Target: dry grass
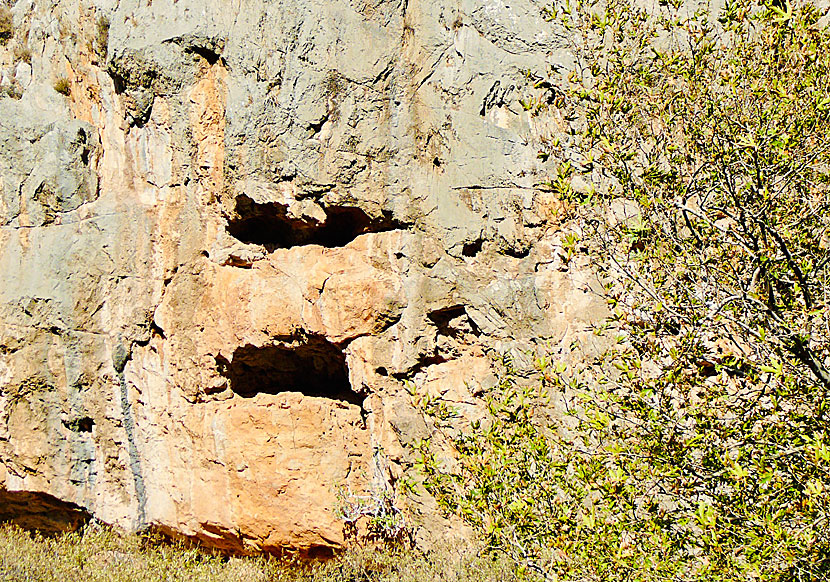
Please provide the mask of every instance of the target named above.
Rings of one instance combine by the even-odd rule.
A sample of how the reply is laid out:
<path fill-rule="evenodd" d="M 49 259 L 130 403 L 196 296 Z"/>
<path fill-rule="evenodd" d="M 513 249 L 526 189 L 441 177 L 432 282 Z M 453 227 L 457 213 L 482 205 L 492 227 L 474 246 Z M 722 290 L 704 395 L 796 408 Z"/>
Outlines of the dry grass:
<path fill-rule="evenodd" d="M 0 580 L 7 582 L 64 582 L 78 580 L 86 582 L 374 582 L 430 582 L 437 580 L 468 582 L 514 580 L 510 567 L 503 563 L 483 558 L 465 558 L 448 554 L 428 557 L 409 552 L 379 551 L 353 551 L 327 563 L 310 566 L 264 558 L 229 558 L 213 555 L 201 550 L 135 536 L 121 536 L 108 529 L 88 529 L 81 533 L 49 538 L 29 533 L 12 526 L 0 526 Z"/>
<path fill-rule="evenodd" d="M 31 64 L 32 55 L 31 50 L 27 47 L 20 45 L 14 48 L 14 62 L 23 62 Z"/>
<path fill-rule="evenodd" d="M 88 41 L 88 47 L 93 54 L 101 61 L 106 61 L 109 39 L 110 21 L 106 16 L 101 16 L 96 20 L 95 33 Z"/>
<path fill-rule="evenodd" d="M 65 96 L 69 96 L 71 93 L 71 83 L 68 78 L 62 77 L 56 80 L 53 86 L 54 90 L 59 93 Z"/>

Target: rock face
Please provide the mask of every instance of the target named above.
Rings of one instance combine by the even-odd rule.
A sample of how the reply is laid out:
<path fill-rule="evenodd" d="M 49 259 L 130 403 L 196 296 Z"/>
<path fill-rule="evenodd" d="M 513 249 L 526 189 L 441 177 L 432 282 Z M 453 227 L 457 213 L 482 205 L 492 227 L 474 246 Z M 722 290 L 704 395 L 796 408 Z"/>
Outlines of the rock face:
<path fill-rule="evenodd" d="M 400 478 L 416 478 L 408 445 L 430 434 L 408 391 L 428 391 L 474 416 L 478 392 L 494 385 L 493 360 L 506 352 L 520 371 L 532 369 L 532 355 L 572 343 L 604 306 L 590 291 L 588 271 L 568 261 L 556 219 L 556 198 L 538 186 L 555 174 L 558 161 L 537 156 L 561 128 L 554 115 L 534 117 L 518 100 L 548 93 L 534 87 L 537 73 L 568 62 L 567 39 L 554 23 L 544 22 L 540 1 L 329 0 L 19 0 L 12 5 L 15 34 L 0 50 L 0 362 L 0 518 L 49 529 L 71 528 L 89 517 L 130 529 L 157 528 L 234 552 L 298 550 L 322 556 L 346 543 L 339 510 L 355 496 L 391 494 Z M 396 500 L 423 543 L 443 525 L 429 498 Z"/>

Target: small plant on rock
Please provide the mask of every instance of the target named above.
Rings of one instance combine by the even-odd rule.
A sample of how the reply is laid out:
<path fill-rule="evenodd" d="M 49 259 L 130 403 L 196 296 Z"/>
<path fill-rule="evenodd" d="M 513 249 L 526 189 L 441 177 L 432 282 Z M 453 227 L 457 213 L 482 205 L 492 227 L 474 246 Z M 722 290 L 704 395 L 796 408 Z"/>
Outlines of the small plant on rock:
<path fill-rule="evenodd" d="M 14 33 L 13 16 L 11 10 L 6 6 L 0 6 L 0 45 L 5 45 L 13 37 Z"/>
<path fill-rule="evenodd" d="M 395 494 L 387 490 L 383 490 L 360 495 L 354 493 L 349 489 L 337 491 L 340 504 L 338 515 L 355 534 L 359 520 L 365 517 L 369 535 L 376 540 L 387 543 L 398 544 L 404 542 L 408 537 L 409 531 L 401 509 L 397 506 Z"/>
<path fill-rule="evenodd" d="M 107 55 L 109 38 L 110 22 L 108 18 L 104 16 L 100 16 L 96 22 L 96 34 L 94 44 L 95 53 L 101 60 L 105 60 Z"/>
<path fill-rule="evenodd" d="M 0 87 L 0 97 L 8 97 L 15 100 L 19 100 L 22 96 L 22 93 L 18 85 L 14 85 Z"/>
<path fill-rule="evenodd" d="M 32 54 L 29 48 L 24 46 L 17 46 L 14 51 L 14 58 L 15 62 L 24 62 L 31 65 Z"/>
<path fill-rule="evenodd" d="M 69 96 L 71 92 L 71 84 L 68 78 L 62 77 L 56 80 L 53 87 L 55 91 L 65 96 Z"/>
<path fill-rule="evenodd" d="M 357 494 L 352 491 L 351 486 L 339 487 L 336 493 L 339 503 L 337 515 L 345 524 L 348 532 L 352 535 L 359 535 L 359 521 L 364 520 L 369 538 L 387 544 L 398 546 L 410 540 L 410 531 L 402 510 L 398 504 L 398 496 L 396 490 L 389 482 L 389 473 L 388 460 L 379 446 L 373 453 L 373 484 L 368 492 Z"/>

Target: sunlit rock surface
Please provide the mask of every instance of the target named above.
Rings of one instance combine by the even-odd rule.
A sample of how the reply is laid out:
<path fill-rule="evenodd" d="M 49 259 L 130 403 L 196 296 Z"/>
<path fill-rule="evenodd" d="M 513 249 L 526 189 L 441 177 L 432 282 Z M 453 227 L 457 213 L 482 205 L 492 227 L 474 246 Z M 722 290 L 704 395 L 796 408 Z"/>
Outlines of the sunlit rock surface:
<path fill-rule="evenodd" d="M 415 1 L 19 0 L 13 6 L 15 33 L 0 55 L 0 285 L 0 516 L 33 528 L 68 529 L 92 518 L 133 530 L 155 528 L 234 552 L 300 550 L 322 556 L 346 543 L 338 510 L 350 494 L 390 492 L 403 476 L 416 478 L 410 444 L 430 434 L 408 390 L 428 391 L 474 417 L 479 393 L 495 385 L 493 361 L 507 352 L 520 372 L 533 369 L 533 354 L 554 351 L 575 341 L 603 310 L 586 268 L 563 258 L 556 198 L 541 185 L 555 175 L 559 160 L 537 156 L 541 147 L 563 127 L 554 114 L 534 118 L 518 99 L 548 94 L 533 84 L 553 66 L 570 67 L 564 32 L 541 16 L 542 1 L 474 2 Z M 430 498 L 398 500 L 420 544 L 447 527 Z M 69 96 L 54 91 L 59 79 L 69 80 Z M 108 38 L 99 31 L 102 17 L 110 23 Z"/>

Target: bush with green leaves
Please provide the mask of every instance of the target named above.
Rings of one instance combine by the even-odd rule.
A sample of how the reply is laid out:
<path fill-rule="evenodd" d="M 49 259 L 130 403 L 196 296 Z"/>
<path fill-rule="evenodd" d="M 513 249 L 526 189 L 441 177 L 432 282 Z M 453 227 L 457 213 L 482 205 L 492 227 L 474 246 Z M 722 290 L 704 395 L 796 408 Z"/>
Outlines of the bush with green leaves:
<path fill-rule="evenodd" d="M 830 264 L 830 34 L 814 6 L 733 1 L 716 16 L 671 3 L 644 10 L 625 0 L 571 3 L 549 8 L 548 15 L 569 29 L 578 67 L 557 99 L 538 99 L 538 115 L 550 101 L 565 109 L 572 129 L 568 147 L 544 153 L 570 159 L 553 188 L 574 204 L 572 216 L 602 278 L 614 316 L 597 329 L 617 345 L 579 368 L 540 361 L 541 386 L 522 388 L 509 375 L 489 399 L 490 419 L 453 439 L 460 461 L 452 471 L 438 463 L 429 442 L 420 449 L 427 487 L 448 511 L 457 513 L 481 533 L 490 548 L 510 554 L 530 573 L 557 580 L 818 580 L 830 578 L 830 442 L 827 399 L 830 388 L 830 316 L 828 306 Z M 599 179 L 596 190 L 575 192 L 567 184 L 575 172 Z M 549 399 L 555 391 L 569 413 L 552 417 Z"/>

